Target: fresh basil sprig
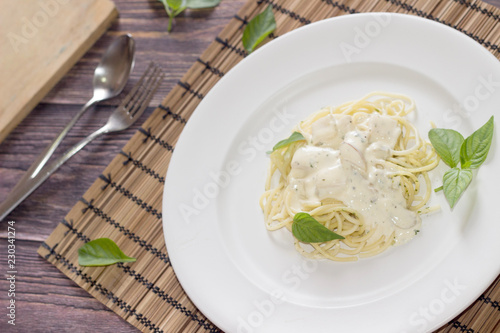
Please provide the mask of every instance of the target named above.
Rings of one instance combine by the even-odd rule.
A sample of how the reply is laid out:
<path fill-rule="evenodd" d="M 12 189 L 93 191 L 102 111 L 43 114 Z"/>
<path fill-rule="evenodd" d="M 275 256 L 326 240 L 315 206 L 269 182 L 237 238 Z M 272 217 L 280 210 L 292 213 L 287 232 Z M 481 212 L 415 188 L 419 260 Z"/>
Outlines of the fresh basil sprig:
<path fill-rule="evenodd" d="M 443 177 L 443 186 L 435 190 L 437 191 L 442 189 L 452 209 L 462 194 L 469 185 L 473 176 L 471 169 L 477 169 L 486 160 L 492 141 L 494 126 L 494 117 L 492 116 L 487 123 L 477 130 L 471 135 L 465 139 L 461 134 L 456 131 L 448 129 L 431 129 L 429 133 L 429 139 L 436 151 L 445 163 L 452 168 L 445 173 Z M 460 168 L 457 166 L 460 162 Z"/>
<path fill-rule="evenodd" d="M 289 138 L 279 141 L 278 143 L 273 146 L 273 150 L 272 151 L 268 151 L 267 153 L 271 153 L 277 150 L 285 147 L 289 145 L 294 142 L 305 140 L 304 136 L 299 132 L 293 132 Z"/>
<path fill-rule="evenodd" d="M 222 0 L 157 0 L 164 5 L 166 12 L 169 16 L 169 20 L 167 30 L 169 33 L 172 29 L 173 19 L 187 8 L 192 9 L 203 9 L 216 7 L 220 2 Z"/>
<path fill-rule="evenodd" d="M 453 207 L 458 200 L 461 195 L 469 185 L 472 179 L 473 175 L 471 170 L 467 168 L 465 169 L 459 169 L 458 167 L 454 167 L 446 172 L 443 177 L 443 189 L 446 197 L 451 207 Z"/>
<path fill-rule="evenodd" d="M 121 262 L 135 262 L 136 258 L 129 257 L 125 255 L 115 242 L 108 238 L 100 238 L 88 242 L 78 249 L 78 261 L 80 266 L 105 266 Z"/>
<path fill-rule="evenodd" d="M 445 163 L 449 166 L 453 168 L 457 166 L 460 161 L 460 149 L 462 144 L 464 140 L 463 136 L 458 132 L 454 130 L 450 129 L 437 129 L 432 129 L 429 133 L 429 138 L 434 147 L 436 151 Z"/>
<path fill-rule="evenodd" d="M 186 0 L 187 4 L 187 8 L 194 9 L 199 9 L 212 8 L 217 6 L 221 1 L 222 0 Z"/>
<path fill-rule="evenodd" d="M 460 155 L 462 168 L 467 168 L 476 169 L 485 161 L 489 151 L 491 145 L 493 134 L 494 125 L 493 122 L 493 115 L 489 120 L 489 121 L 465 140 L 461 147 Z"/>
<path fill-rule="evenodd" d="M 295 215 L 293 220 L 292 229 L 293 234 L 299 241 L 307 243 L 317 243 L 324 242 L 336 239 L 344 239 L 344 237 L 330 230 L 324 226 L 315 219 L 309 214 L 304 212 L 300 212 Z"/>
<path fill-rule="evenodd" d="M 242 38 L 242 43 L 246 50 L 250 53 L 268 36 L 276 29 L 276 23 L 274 15 L 272 10 L 272 6 L 270 4 L 264 11 L 253 18 L 247 25 L 244 30 Z"/>

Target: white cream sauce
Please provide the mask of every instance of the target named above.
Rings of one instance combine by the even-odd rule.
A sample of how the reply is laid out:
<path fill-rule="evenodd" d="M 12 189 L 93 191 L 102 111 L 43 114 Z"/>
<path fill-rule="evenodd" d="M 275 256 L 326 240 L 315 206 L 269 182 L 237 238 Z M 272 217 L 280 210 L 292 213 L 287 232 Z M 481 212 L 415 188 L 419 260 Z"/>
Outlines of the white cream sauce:
<path fill-rule="evenodd" d="M 330 114 L 318 120 L 312 124 L 310 143 L 298 149 L 295 153 L 292 161 L 287 190 L 290 194 L 292 207 L 299 212 L 304 204 L 317 204 L 326 199 L 336 199 L 358 212 L 369 230 L 377 227 L 376 233 L 369 239 L 368 243 L 378 240 L 381 235 L 390 236 L 394 231 L 396 244 L 401 244 L 414 237 L 421 224 L 421 220 L 418 214 L 408 209 L 397 178 L 391 178 L 390 174 L 395 171 L 385 162 L 394 148 L 401 131 L 396 121 L 390 117 L 376 114 L 368 115 L 355 125 L 351 116 Z"/>

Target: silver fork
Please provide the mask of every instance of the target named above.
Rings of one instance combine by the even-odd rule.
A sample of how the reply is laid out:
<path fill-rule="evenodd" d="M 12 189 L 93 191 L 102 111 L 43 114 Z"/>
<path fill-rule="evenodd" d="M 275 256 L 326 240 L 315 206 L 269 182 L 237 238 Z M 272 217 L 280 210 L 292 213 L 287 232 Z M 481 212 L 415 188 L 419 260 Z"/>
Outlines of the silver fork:
<path fill-rule="evenodd" d="M 18 188 L 14 189 L 0 206 L 0 222 L 16 207 L 37 188 L 53 173 L 63 164 L 91 141 L 103 134 L 125 130 L 133 124 L 143 113 L 163 79 L 164 75 L 160 67 L 151 62 L 143 75 L 122 102 L 113 112 L 105 125 L 85 138 L 68 150 L 60 157 L 44 167 L 34 178 L 28 180 Z"/>

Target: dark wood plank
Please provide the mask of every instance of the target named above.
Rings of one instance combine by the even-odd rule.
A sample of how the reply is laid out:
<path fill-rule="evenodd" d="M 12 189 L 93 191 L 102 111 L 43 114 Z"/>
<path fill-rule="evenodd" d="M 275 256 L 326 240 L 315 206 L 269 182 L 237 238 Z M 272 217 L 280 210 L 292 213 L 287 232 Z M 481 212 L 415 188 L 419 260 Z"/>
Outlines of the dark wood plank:
<path fill-rule="evenodd" d="M 165 82 L 151 103 L 151 109 L 159 103 L 244 3 L 244 0 L 224 0 L 215 10 L 201 11 L 187 11 L 178 17 L 172 33 L 166 33 L 167 19 L 161 4 L 156 0 L 115 0 L 121 17 L 111 28 L 74 67 L 46 97 L 43 101 L 9 136 L 0 146 L 0 201 L 4 199 L 10 190 L 37 155 L 53 138 L 91 96 L 93 71 L 103 51 L 114 37 L 124 33 L 131 33 L 136 40 L 137 52 L 136 67 L 132 75 L 132 81 L 138 78 L 150 60 L 154 60 L 164 67 L 167 74 Z M 137 329 L 112 312 L 35 253 L 41 242 L 47 238 L 55 227 L 125 144 L 137 128 L 149 116 L 147 111 L 142 119 L 129 130 L 96 140 L 66 164 L 11 214 L 8 219 L 16 221 L 16 262 L 18 270 L 16 289 L 16 296 L 18 307 L 17 326 L 6 325 L 5 311 L 0 311 L 0 332 L 137 332 Z M 103 103 L 83 118 L 71 132 L 58 151 L 63 151 L 105 123 L 111 109 L 120 102 L 116 99 Z M 6 273 L 7 224 L 3 223 L 0 228 L 0 273 Z M 0 279 L 0 308 L 5 309 L 8 286 L 7 279 Z M 487 0 L 486 2 L 500 6 L 500 0 Z"/>

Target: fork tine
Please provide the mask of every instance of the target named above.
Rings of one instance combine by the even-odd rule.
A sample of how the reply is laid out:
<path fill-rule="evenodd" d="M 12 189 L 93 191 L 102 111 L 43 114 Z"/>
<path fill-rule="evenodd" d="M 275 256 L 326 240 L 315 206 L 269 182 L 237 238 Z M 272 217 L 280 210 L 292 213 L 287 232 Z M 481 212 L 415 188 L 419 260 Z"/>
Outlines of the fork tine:
<path fill-rule="evenodd" d="M 144 85 L 144 89 L 138 100 L 136 100 L 134 104 L 131 108 L 129 112 L 130 116 L 135 118 L 140 116 L 144 111 L 148 105 L 153 96 L 163 80 L 164 74 L 162 70 L 159 66 L 155 65 L 155 69 L 151 76 Z"/>
<path fill-rule="evenodd" d="M 164 78 L 164 74 L 162 71 L 159 77 L 153 87 L 150 91 L 139 110 L 136 111 L 133 115 L 134 118 L 140 116 L 144 111 L 148 105 L 153 96 L 160 85 Z"/>
<path fill-rule="evenodd" d="M 132 117 L 135 112 L 135 111 L 138 107 L 144 98 L 148 95 L 149 89 L 151 89 L 151 87 L 152 83 L 156 80 L 158 75 L 161 71 L 161 70 L 158 65 L 154 64 L 152 68 L 152 72 L 149 75 L 149 76 L 143 83 L 139 90 L 134 97 L 133 101 L 134 102 L 129 104 L 128 114 L 129 113 Z"/>
<path fill-rule="evenodd" d="M 121 107 L 126 108 L 127 104 L 131 102 L 138 92 L 142 86 L 145 78 L 150 75 L 150 72 L 153 67 L 154 63 L 150 62 L 146 70 L 140 78 L 120 104 L 119 107 Z"/>
<path fill-rule="evenodd" d="M 153 63 L 150 73 L 148 73 L 148 77 L 144 80 L 136 93 L 133 97 L 129 104 L 127 106 L 127 113 L 131 115 L 132 117 L 133 111 L 136 107 L 137 104 L 142 100 L 144 95 L 147 95 L 149 87 L 151 84 L 152 80 L 154 80 L 157 73 L 159 69 L 157 65 Z"/>

